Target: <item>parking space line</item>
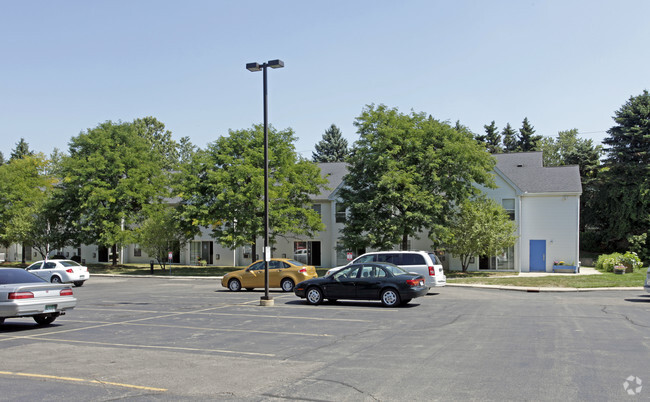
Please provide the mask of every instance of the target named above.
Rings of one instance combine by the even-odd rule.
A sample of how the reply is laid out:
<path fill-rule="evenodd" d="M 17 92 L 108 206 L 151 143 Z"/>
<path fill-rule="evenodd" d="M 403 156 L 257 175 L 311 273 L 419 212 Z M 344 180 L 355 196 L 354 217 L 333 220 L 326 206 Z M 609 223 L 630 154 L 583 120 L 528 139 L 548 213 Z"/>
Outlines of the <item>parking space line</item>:
<path fill-rule="evenodd" d="M 304 317 L 306 316 L 286 316 L 268 315 L 245 313 L 225 313 L 210 311 L 217 308 L 208 308 L 200 310 L 180 312 L 176 312 L 170 315 L 194 314 L 199 315 L 212 315 L 235 316 L 255 317 L 266 318 L 301 319 L 308 320 L 331 321 L 356 322 L 372 322 L 373 320 L 350 319 L 340 318 Z M 100 311 L 133 311 L 131 310 L 96 308 L 85 308 L 77 308 L 77 310 Z M 160 316 L 160 317 L 144 318 L 133 321 L 145 320 L 155 318 L 163 318 L 166 316 Z M 147 313 L 158 314 L 163 313 L 160 311 L 147 311 Z M 346 312 L 350 310 L 349 308 L 345 308 Z M 388 308 L 383 310 L 388 311 Z"/>
<path fill-rule="evenodd" d="M 0 375 L 16 376 L 33 378 L 46 379 L 52 379 L 62 381 L 66 381 L 87 383 L 105 385 L 109 385 L 121 387 L 132 388 L 150 391 L 166 392 L 167 389 L 120 383 L 86 379 L 69 377 L 65 377 L 49 375 L 12 372 L 0 371 Z"/>
<path fill-rule="evenodd" d="M 129 325 L 136 326 L 156 327 L 165 328 L 200 330 L 218 332 L 233 332 L 258 333 L 280 335 L 302 336 L 321 337 L 329 337 L 334 335 L 324 334 L 317 334 L 296 332 L 274 331 L 269 331 L 249 329 L 238 329 L 220 328 L 198 327 L 194 326 L 172 325 L 158 324 L 136 323 L 123 322 L 122 325 L 129 326 Z M 101 323 L 105 323 L 107 322 L 78 320 L 67 320 L 70 322 L 89 323 L 87 322 Z"/>
<path fill-rule="evenodd" d="M 225 354 L 229 354 L 264 357 L 275 357 L 275 354 L 262 353 L 252 352 L 236 351 L 221 349 L 191 348 L 189 347 L 165 346 L 159 345 L 149 345 L 127 344 L 93 341 L 69 340 L 56 338 L 38 337 L 38 341 L 49 341 L 61 343 L 71 343 L 92 345 L 116 347 L 126 347 L 140 349 L 167 350 L 176 351 L 205 352 L 209 352 Z M 13 339 L 28 339 L 33 340 L 33 336 L 26 336 L 22 337 L 16 337 Z"/>

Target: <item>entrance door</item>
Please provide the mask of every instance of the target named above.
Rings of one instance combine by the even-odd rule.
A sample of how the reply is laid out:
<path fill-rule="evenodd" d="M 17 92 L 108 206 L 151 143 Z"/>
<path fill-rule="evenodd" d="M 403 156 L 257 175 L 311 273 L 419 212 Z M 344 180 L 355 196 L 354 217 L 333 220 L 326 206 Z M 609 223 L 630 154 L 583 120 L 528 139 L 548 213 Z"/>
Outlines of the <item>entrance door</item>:
<path fill-rule="evenodd" d="M 108 262 L 109 260 L 109 251 L 107 247 L 101 246 L 99 247 L 98 248 L 98 262 Z"/>
<path fill-rule="evenodd" d="M 529 259 L 530 269 L 531 272 L 546 272 L 546 240 L 530 240 L 530 255 Z"/>
<path fill-rule="evenodd" d="M 212 257 L 213 253 L 213 242 L 211 241 L 203 241 L 202 244 L 201 255 L 201 259 L 207 263 L 209 265 L 213 264 L 213 261 Z"/>
<path fill-rule="evenodd" d="M 312 241 L 308 243 L 308 265 L 321 266 L 321 241 Z"/>

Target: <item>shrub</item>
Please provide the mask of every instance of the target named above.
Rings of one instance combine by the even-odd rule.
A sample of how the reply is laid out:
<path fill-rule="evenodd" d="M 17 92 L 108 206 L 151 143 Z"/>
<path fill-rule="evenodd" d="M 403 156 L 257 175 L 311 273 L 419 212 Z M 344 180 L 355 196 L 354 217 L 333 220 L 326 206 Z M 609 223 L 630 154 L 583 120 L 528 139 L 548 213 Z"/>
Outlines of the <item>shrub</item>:
<path fill-rule="evenodd" d="M 596 269 L 607 272 L 613 272 L 615 266 L 620 265 L 625 266 L 629 273 L 633 271 L 633 270 L 641 267 L 642 265 L 641 261 L 636 253 L 627 251 L 624 255 L 620 253 L 604 254 L 599 256 L 596 262 Z"/>

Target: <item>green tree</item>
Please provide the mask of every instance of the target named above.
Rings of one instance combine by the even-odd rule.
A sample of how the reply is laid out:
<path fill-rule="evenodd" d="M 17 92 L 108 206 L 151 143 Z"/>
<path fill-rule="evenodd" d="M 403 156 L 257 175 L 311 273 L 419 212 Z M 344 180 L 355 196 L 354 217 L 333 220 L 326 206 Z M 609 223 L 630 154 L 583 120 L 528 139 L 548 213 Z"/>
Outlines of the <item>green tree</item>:
<path fill-rule="evenodd" d="M 165 129 L 165 125 L 154 117 L 148 117 L 135 119 L 133 123 L 134 128 L 137 134 L 146 140 L 149 145 L 151 152 L 159 159 L 161 164 L 165 170 L 172 170 L 176 165 L 179 159 L 179 155 L 178 144 L 173 140 L 171 131 Z"/>
<path fill-rule="evenodd" d="M 19 243 L 23 246 L 22 260 L 25 264 L 25 245 L 32 242 L 31 234 L 36 223 L 36 218 L 41 211 L 46 200 L 47 194 L 52 186 L 52 178 L 44 173 L 47 165 L 47 159 L 41 154 L 31 156 L 26 154 L 21 157 L 16 157 L 8 163 L 0 166 L 0 243 L 6 246 L 13 243 Z"/>
<path fill-rule="evenodd" d="M 69 157 L 64 158 L 61 168 L 62 178 L 58 190 L 71 225 L 75 230 L 74 234 L 78 243 L 99 245 L 113 248 L 113 265 L 117 264 L 117 245 L 132 243 L 134 235 L 134 227 L 144 219 L 143 208 L 148 204 L 162 202 L 162 197 L 169 195 L 161 158 L 151 151 L 151 144 L 138 134 L 133 123 L 115 123 L 107 121 L 72 138 L 70 142 Z"/>
<path fill-rule="evenodd" d="M 616 125 L 608 130 L 608 136 L 604 140 L 606 158 L 604 167 L 598 174 L 598 186 L 595 196 L 588 206 L 592 209 L 587 219 L 591 226 L 597 228 L 601 243 L 611 249 L 627 248 L 631 239 L 638 239 L 642 234 L 650 232 L 650 95 L 647 90 L 640 95 L 631 97 L 615 114 L 613 118 Z M 650 248 L 650 244 L 646 243 L 646 250 Z"/>
<path fill-rule="evenodd" d="M 534 135 L 535 131 L 533 126 L 531 125 L 526 117 L 522 122 L 522 126 L 519 130 L 518 145 L 518 151 L 525 152 L 535 151 L 539 150 L 540 144 L 542 137 L 541 135 Z"/>
<path fill-rule="evenodd" d="M 446 219 L 453 210 L 453 206 L 470 197 L 477 191 L 473 183 L 493 185 L 490 172 L 494 165 L 494 160 L 466 129 L 461 131 L 420 113 L 402 114 L 396 108 L 391 109 L 383 105 L 368 105 L 355 122 L 360 139 L 354 145 L 348 161 L 350 166 L 339 194 L 348 211 L 348 218 L 342 234 L 343 245 L 350 250 L 368 247 L 379 249 L 390 249 L 398 243 L 402 249 L 407 249 L 409 237 L 416 236 L 424 229 L 429 229 L 431 240 L 438 243 L 444 229 Z"/>
<path fill-rule="evenodd" d="M 16 147 L 11 152 L 10 160 L 20 159 L 29 156 L 33 156 L 36 154 L 29 149 L 28 143 L 22 137 L 18 143 L 16 143 Z"/>
<path fill-rule="evenodd" d="M 465 200 L 460 204 L 459 213 L 453 216 L 449 225 L 449 237 L 446 243 L 448 250 L 453 254 L 460 257 L 463 272 L 467 271 L 471 257 L 484 255 L 493 256 L 515 244 L 517 226 L 510 218 L 502 206 L 490 199 L 480 196 L 475 199 Z"/>
<path fill-rule="evenodd" d="M 502 132 L 503 140 L 504 152 L 509 153 L 516 152 L 520 151 L 516 132 L 508 122 Z"/>
<path fill-rule="evenodd" d="M 220 138 L 195 154 L 193 163 L 184 171 L 183 178 L 185 188 L 181 191 L 183 216 L 195 224 L 212 228 L 212 236 L 221 244 L 233 247 L 255 244 L 256 239 L 264 236 L 264 182 L 263 125 L 255 125 L 252 129 L 229 131 L 229 135 Z M 296 137 L 291 129 L 279 131 L 270 126 L 268 135 L 269 151 L 269 232 L 271 244 L 278 236 L 305 235 L 311 236 L 323 228 L 320 215 L 311 208 L 312 203 L 310 196 L 318 194 L 326 183 L 317 165 L 298 156 L 295 150 Z"/>
<path fill-rule="evenodd" d="M 0 165 L 3 165 L 5 162 L 4 156 L 0 150 Z"/>
<path fill-rule="evenodd" d="M 184 225 L 177 209 L 171 205 L 155 204 L 150 206 L 147 217 L 142 224 L 138 227 L 136 239 L 141 248 L 151 257 L 156 259 L 163 270 L 165 269 L 167 259 L 168 251 L 180 251 L 188 241 L 194 238 L 196 231 L 187 231 Z"/>
<path fill-rule="evenodd" d="M 315 152 L 312 153 L 312 160 L 315 162 L 341 162 L 345 161 L 349 153 L 347 140 L 343 138 L 340 130 L 334 123 L 324 133 L 320 142 L 315 145 Z"/>
<path fill-rule="evenodd" d="M 484 125 L 485 132 L 487 133 L 483 136 L 488 152 L 493 153 L 500 153 L 504 151 L 501 145 L 501 136 L 498 131 L 495 121 L 492 121 L 490 125 Z"/>

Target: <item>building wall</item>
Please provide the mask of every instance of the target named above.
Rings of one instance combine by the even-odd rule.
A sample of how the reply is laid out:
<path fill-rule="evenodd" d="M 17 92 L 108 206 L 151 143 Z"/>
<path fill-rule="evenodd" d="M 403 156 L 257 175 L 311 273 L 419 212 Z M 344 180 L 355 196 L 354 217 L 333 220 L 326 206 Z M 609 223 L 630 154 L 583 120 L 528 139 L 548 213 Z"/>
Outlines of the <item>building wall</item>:
<path fill-rule="evenodd" d="M 545 265 L 547 273 L 552 271 L 553 262 L 563 260 L 569 265 L 577 265 L 579 260 L 579 196 L 561 195 L 549 195 L 523 196 L 521 200 L 522 219 L 523 223 L 520 227 L 521 236 L 520 240 L 522 256 L 521 261 L 522 271 L 530 271 L 530 240 L 544 240 L 546 245 L 546 254 Z"/>

